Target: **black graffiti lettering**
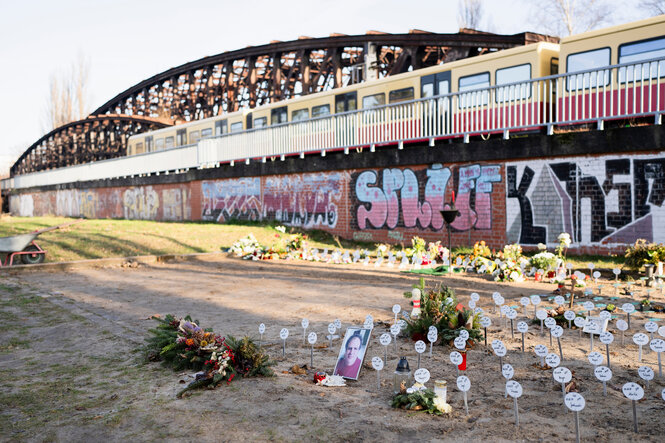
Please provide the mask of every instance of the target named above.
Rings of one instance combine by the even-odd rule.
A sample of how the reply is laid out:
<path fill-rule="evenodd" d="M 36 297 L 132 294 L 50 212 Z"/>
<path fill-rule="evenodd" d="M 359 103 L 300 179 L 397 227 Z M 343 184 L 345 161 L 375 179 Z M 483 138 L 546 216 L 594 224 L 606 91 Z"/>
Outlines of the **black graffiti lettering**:
<path fill-rule="evenodd" d="M 530 200 L 526 195 L 535 174 L 533 170 L 527 166 L 525 168 L 518 188 L 516 185 L 516 179 L 517 171 L 515 166 L 507 166 L 507 184 L 508 198 L 517 198 L 520 206 L 521 220 L 521 229 L 519 242 L 523 244 L 534 244 L 546 242 L 546 227 L 533 226 L 533 212 Z"/>
<path fill-rule="evenodd" d="M 651 159 L 647 160 L 633 160 L 634 174 L 633 172 L 635 201 L 635 215 L 637 219 L 650 213 L 650 205 L 662 206 L 665 196 L 665 159 Z M 651 186 L 648 185 L 651 181 Z"/>
<path fill-rule="evenodd" d="M 621 183 L 614 183 L 614 175 L 626 175 L 630 174 L 630 159 L 618 159 L 616 160 L 608 160 L 605 162 L 606 170 L 606 178 L 602 187 L 606 196 L 613 190 L 617 190 L 618 196 L 618 212 L 607 212 L 607 225 L 618 229 L 632 222 L 632 207 L 631 182 Z"/>
<path fill-rule="evenodd" d="M 579 219 L 584 216 L 578 206 L 582 199 L 586 198 L 590 199 L 591 207 L 591 242 L 598 242 L 611 232 L 606 229 L 605 214 L 605 195 L 596 177 L 583 175 L 581 171 L 575 163 L 565 163 L 551 164 L 551 168 L 560 180 L 566 182 L 566 191 L 572 200 L 572 215 L 574 230 L 574 241 L 581 241 L 581 224 Z"/>

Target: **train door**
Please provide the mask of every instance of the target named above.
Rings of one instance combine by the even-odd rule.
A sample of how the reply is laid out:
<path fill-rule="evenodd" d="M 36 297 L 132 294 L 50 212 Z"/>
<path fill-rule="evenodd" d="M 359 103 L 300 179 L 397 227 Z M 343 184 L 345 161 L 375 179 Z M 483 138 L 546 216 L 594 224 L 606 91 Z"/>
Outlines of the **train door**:
<path fill-rule="evenodd" d="M 347 146 L 356 144 L 355 141 L 355 114 L 348 114 L 346 115 L 335 118 L 335 122 L 336 146 Z M 350 93 L 339 94 L 335 96 L 335 114 L 343 113 L 357 110 L 357 92 L 348 92 Z"/>
<path fill-rule="evenodd" d="M 450 132 L 450 97 L 444 95 L 451 93 L 451 75 L 450 71 L 446 71 L 421 77 L 421 98 L 428 98 L 443 95 L 445 96 L 432 99 L 425 105 L 426 111 L 426 115 L 423 122 L 424 128 L 423 134 L 428 135 L 442 135 Z"/>

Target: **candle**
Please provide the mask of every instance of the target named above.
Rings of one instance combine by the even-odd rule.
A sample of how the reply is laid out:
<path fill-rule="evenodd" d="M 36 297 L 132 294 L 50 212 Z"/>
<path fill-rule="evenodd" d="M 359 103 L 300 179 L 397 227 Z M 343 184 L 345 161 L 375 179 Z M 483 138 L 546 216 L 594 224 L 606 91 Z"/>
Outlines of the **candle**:
<path fill-rule="evenodd" d="M 452 202 L 454 205 L 455 201 L 455 193 L 456 192 L 452 191 Z"/>
<path fill-rule="evenodd" d="M 436 380 L 435 383 L 435 387 L 434 389 L 435 395 L 445 403 L 447 402 L 447 382 L 444 380 Z"/>

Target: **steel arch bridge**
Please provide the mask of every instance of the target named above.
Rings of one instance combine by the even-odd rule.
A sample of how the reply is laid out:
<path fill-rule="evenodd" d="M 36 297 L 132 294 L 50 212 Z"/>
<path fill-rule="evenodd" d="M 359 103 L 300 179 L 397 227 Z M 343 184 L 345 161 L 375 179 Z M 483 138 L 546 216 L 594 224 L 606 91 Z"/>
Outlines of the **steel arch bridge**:
<path fill-rule="evenodd" d="M 130 135 L 154 129 L 159 125 L 178 124 L 309 94 L 481 54 L 542 41 L 558 42 L 558 38 L 532 33 L 500 35 L 464 29 L 455 34 L 440 34 L 414 30 L 406 34 L 390 34 L 373 31 L 353 36 L 335 34 L 325 38 L 301 37 L 297 40 L 245 48 L 199 59 L 168 70 L 149 78 L 122 92 L 94 111 L 91 117 L 59 127 L 33 144 L 12 167 L 11 175 L 38 171 L 124 155 L 127 139 Z M 122 134 L 110 129 L 99 132 L 98 126 L 109 128 L 122 121 L 125 125 Z"/>

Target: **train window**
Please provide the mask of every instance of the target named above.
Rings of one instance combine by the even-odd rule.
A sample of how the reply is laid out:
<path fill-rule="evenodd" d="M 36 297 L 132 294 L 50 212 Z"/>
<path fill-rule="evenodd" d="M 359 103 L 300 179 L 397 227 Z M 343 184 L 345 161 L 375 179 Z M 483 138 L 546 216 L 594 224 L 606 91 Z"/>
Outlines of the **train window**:
<path fill-rule="evenodd" d="M 305 109 L 294 110 L 292 113 L 291 121 L 294 122 L 301 121 L 309 119 L 309 111 L 306 107 Z"/>
<path fill-rule="evenodd" d="M 186 129 L 181 129 L 176 131 L 176 146 L 182 146 L 187 144 L 186 133 Z"/>
<path fill-rule="evenodd" d="M 405 88 L 397 90 L 389 91 L 389 103 L 395 103 L 403 101 L 414 100 L 414 88 L 410 87 L 409 88 Z"/>
<path fill-rule="evenodd" d="M 262 128 L 267 126 L 267 117 L 261 117 L 259 118 L 255 118 L 254 121 L 254 128 Z"/>
<path fill-rule="evenodd" d="M 459 80 L 458 88 L 459 92 L 464 93 L 459 95 L 459 104 L 461 108 L 471 106 L 484 105 L 488 103 L 489 92 L 486 90 L 478 92 L 472 92 L 476 90 L 489 88 L 490 84 L 490 75 L 487 73 L 476 74 L 468 76 L 462 77 Z"/>
<path fill-rule="evenodd" d="M 312 118 L 327 116 L 331 114 L 330 111 L 330 105 L 326 104 L 324 105 L 316 106 L 312 107 Z"/>
<path fill-rule="evenodd" d="M 143 149 L 143 144 L 142 142 L 138 142 L 137 144 L 136 142 L 136 154 L 139 154 L 144 152 Z"/>
<path fill-rule="evenodd" d="M 189 143 L 192 144 L 197 143 L 200 139 L 200 132 L 198 131 L 191 131 L 189 137 Z"/>
<path fill-rule="evenodd" d="M 155 140 L 155 150 L 160 150 L 164 149 L 164 138 L 159 138 Z"/>
<path fill-rule="evenodd" d="M 352 111 L 357 109 L 357 92 L 354 91 L 349 93 L 336 95 L 335 98 L 335 112 L 338 113 Z"/>
<path fill-rule="evenodd" d="M 146 152 L 152 152 L 153 142 L 153 138 L 152 136 L 149 136 L 145 137 L 145 142 Z"/>
<path fill-rule="evenodd" d="M 231 133 L 242 132 L 243 130 L 242 122 L 231 123 Z"/>
<path fill-rule="evenodd" d="M 550 75 L 555 75 L 559 73 L 559 59 L 556 57 L 552 57 L 550 61 Z"/>
<path fill-rule="evenodd" d="M 220 135 L 228 133 L 228 122 L 227 119 L 215 122 L 215 135 Z"/>
<path fill-rule="evenodd" d="M 572 54 L 567 56 L 566 72 L 570 73 L 604 67 L 610 64 L 610 48 L 599 49 Z M 573 90 L 580 90 L 586 88 L 606 85 L 609 84 L 609 71 L 604 71 L 604 84 L 597 85 L 598 81 L 598 76 L 590 73 L 568 76 L 566 80 L 566 87 L 568 91 Z"/>
<path fill-rule="evenodd" d="M 209 137 L 212 136 L 212 128 L 206 128 L 201 130 L 201 138 Z"/>
<path fill-rule="evenodd" d="M 286 106 L 276 108 L 271 111 L 271 125 L 286 123 L 288 122 L 288 111 Z"/>
<path fill-rule="evenodd" d="M 425 98 L 439 95 L 450 94 L 450 71 L 446 72 L 428 75 L 421 78 L 421 98 Z"/>
<path fill-rule="evenodd" d="M 495 79 L 497 86 L 515 83 L 519 84 L 496 89 L 496 102 L 502 102 L 523 99 L 527 98 L 531 96 L 531 84 L 526 82 L 531 79 L 531 64 L 524 64 L 496 70 Z"/>
<path fill-rule="evenodd" d="M 165 148 L 173 148 L 174 146 L 174 137 L 172 136 L 170 136 L 165 138 Z"/>
<path fill-rule="evenodd" d="M 379 93 L 369 96 L 363 97 L 362 101 L 362 105 L 363 109 L 367 109 L 374 108 L 380 106 L 385 105 L 385 93 Z"/>
<path fill-rule="evenodd" d="M 661 37 L 654 39 L 624 44 L 619 47 L 619 64 L 628 63 L 637 63 L 646 60 L 665 57 L 665 37 Z M 619 82 L 629 81 L 653 78 L 657 77 L 659 71 L 661 76 L 665 76 L 665 61 L 640 64 L 619 68 Z"/>

